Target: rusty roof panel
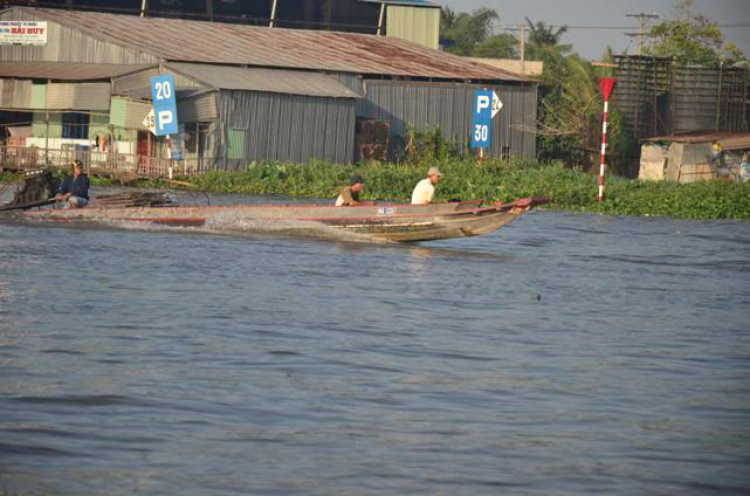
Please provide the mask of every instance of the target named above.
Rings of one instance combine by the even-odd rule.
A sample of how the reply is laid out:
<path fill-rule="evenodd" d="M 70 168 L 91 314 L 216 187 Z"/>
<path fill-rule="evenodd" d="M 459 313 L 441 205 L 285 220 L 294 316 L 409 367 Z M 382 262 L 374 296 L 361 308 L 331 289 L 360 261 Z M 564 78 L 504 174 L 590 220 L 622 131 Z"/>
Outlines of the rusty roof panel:
<path fill-rule="evenodd" d="M 724 150 L 741 150 L 750 149 L 750 133 L 721 131 L 707 131 L 703 132 L 695 132 L 649 138 L 643 141 L 650 142 L 666 141 L 685 144 L 696 144 L 711 143 L 716 140 Z"/>
<path fill-rule="evenodd" d="M 177 73 L 187 76 L 218 89 L 263 91 L 268 92 L 323 97 L 346 98 L 359 98 L 359 95 L 330 77 L 323 74 L 312 72 L 262 68 L 251 68 L 232 66 L 222 66 L 210 64 L 182 63 L 169 63 L 165 66 Z"/>
<path fill-rule="evenodd" d="M 153 65 L 132 65 L 110 64 L 53 62 L 4 62 L 0 66 L 0 77 L 31 79 L 45 79 L 65 81 L 83 81 L 108 79 L 144 69 Z"/>
<path fill-rule="evenodd" d="M 133 16 L 76 11 L 14 7 L 19 10 L 27 10 L 31 15 L 68 26 L 86 33 L 95 38 L 151 54 L 164 61 L 209 63 L 327 71 L 364 74 L 460 80 L 475 80 L 521 82 L 532 82 L 524 77 L 461 57 L 425 47 L 403 40 L 387 37 L 349 33 L 257 27 L 233 24 L 161 18 L 144 18 Z"/>

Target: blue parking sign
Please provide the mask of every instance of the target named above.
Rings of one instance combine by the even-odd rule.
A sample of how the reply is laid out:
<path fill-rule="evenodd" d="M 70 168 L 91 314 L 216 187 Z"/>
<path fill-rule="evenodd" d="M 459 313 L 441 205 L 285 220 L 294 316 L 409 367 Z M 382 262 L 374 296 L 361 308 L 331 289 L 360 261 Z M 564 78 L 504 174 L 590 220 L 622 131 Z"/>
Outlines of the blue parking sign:
<path fill-rule="evenodd" d="M 171 75 L 160 75 L 151 78 L 152 100 L 154 105 L 156 130 L 155 134 L 159 136 L 178 134 L 178 127 L 176 103 L 174 84 L 174 77 Z"/>
<path fill-rule="evenodd" d="M 494 94 L 493 90 L 474 90 L 472 138 L 471 148 L 490 148 L 492 127 L 493 107 L 493 100 Z"/>

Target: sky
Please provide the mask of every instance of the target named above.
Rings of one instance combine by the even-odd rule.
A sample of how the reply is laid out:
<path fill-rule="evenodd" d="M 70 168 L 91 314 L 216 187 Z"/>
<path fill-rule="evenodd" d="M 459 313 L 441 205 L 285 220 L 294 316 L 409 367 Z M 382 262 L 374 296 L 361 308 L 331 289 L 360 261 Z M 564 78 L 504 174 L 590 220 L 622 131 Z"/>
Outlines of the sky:
<path fill-rule="evenodd" d="M 571 27 L 562 39 L 562 43 L 572 43 L 575 49 L 581 56 L 591 59 L 599 59 L 609 45 L 619 54 L 627 49 L 630 54 L 637 54 L 637 39 L 626 36 L 625 32 L 637 32 L 638 21 L 626 14 L 655 13 L 662 19 L 674 18 L 674 0 L 434 0 L 440 4 L 458 12 L 469 12 L 484 7 L 495 9 L 499 13 L 501 25 L 522 24 L 526 16 L 533 22 L 541 21 L 558 26 L 567 25 Z M 721 25 L 726 41 L 732 41 L 742 49 L 746 56 L 750 56 L 750 0 L 694 0 L 695 10 L 704 14 Z M 610 29 L 577 28 L 575 27 L 604 26 Z M 624 27 L 633 26 L 629 29 L 611 29 L 613 27 Z M 741 27 L 724 26 L 733 24 L 745 24 Z"/>

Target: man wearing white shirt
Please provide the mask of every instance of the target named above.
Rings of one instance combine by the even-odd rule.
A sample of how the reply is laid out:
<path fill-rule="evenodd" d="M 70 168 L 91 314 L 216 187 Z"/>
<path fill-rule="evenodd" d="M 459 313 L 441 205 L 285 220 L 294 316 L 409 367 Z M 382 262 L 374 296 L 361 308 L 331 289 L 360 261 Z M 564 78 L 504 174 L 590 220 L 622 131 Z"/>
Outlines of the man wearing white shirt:
<path fill-rule="evenodd" d="M 440 181 L 442 177 L 442 174 L 437 167 L 431 167 L 428 171 L 428 177 L 418 182 L 413 192 L 411 204 L 416 205 L 430 204 L 434 195 L 435 187 Z"/>

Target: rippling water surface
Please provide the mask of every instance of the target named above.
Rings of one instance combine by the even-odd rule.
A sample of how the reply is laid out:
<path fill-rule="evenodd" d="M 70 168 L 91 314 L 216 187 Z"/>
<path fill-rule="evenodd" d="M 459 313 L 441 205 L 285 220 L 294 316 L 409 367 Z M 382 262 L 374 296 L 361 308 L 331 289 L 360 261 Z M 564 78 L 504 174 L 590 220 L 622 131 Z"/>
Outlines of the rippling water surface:
<path fill-rule="evenodd" d="M 0 494 L 196 495 L 265 494 L 748 494 L 750 482 L 750 223 L 680 221 L 534 212 L 491 236 L 411 246 L 362 245 L 279 238 L 247 238 L 178 232 L 55 228 L 0 224 Z"/>

